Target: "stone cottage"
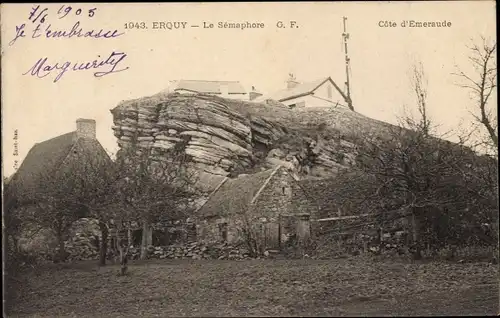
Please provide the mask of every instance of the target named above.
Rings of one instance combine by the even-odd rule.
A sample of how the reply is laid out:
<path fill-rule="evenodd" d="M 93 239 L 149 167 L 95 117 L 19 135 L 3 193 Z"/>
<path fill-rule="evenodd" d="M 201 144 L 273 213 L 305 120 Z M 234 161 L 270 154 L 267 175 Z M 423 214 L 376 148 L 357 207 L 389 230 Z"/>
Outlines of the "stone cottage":
<path fill-rule="evenodd" d="M 309 219 L 314 205 L 308 204 L 297 204 L 293 202 L 304 202 L 306 193 L 301 189 L 298 179 L 292 172 L 279 165 L 274 168 L 249 175 L 240 175 L 236 178 L 225 178 L 210 195 L 207 201 L 196 213 L 197 220 L 197 236 L 200 241 L 223 241 L 234 243 L 244 240 L 246 232 L 251 230 L 263 246 L 270 249 L 279 249 L 286 238 L 295 235 L 299 239 L 305 239 L 309 237 L 310 231 Z"/>
<path fill-rule="evenodd" d="M 76 130 L 36 144 L 31 149 L 17 171 L 13 176 L 11 181 L 12 185 L 16 187 L 20 194 L 35 200 L 44 193 L 51 191 L 50 186 L 57 186 L 57 184 L 48 182 L 57 179 L 59 177 L 72 177 L 76 174 L 81 173 L 90 174 L 94 177 L 99 178 L 102 171 L 109 168 L 112 164 L 111 159 L 96 137 L 96 122 L 92 119 L 80 119 L 76 119 Z"/>
<path fill-rule="evenodd" d="M 46 218 L 45 211 L 52 209 L 69 208 L 76 218 L 85 218 L 91 216 L 90 207 L 79 201 L 80 197 L 74 189 L 81 189 L 86 187 L 85 183 L 106 185 L 103 173 L 114 165 L 111 159 L 96 137 L 96 121 L 92 119 L 76 119 L 76 130 L 35 144 L 30 150 L 17 171 L 10 180 L 9 185 L 17 195 L 19 202 L 17 208 L 21 214 L 27 216 L 22 232 L 28 232 L 38 227 L 37 223 L 42 219 L 42 223 L 46 224 L 51 220 Z M 30 224 L 30 219 L 38 220 Z M 89 225 L 89 231 L 93 230 L 93 226 Z"/>

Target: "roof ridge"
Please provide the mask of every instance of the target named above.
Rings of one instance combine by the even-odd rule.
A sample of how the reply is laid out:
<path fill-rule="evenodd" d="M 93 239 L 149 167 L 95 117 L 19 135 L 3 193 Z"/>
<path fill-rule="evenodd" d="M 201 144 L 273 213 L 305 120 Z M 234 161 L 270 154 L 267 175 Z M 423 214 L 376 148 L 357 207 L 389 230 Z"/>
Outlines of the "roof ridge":
<path fill-rule="evenodd" d="M 209 195 L 206 200 L 195 212 L 195 213 L 201 210 L 209 201 L 216 192 L 225 184 L 228 179 L 231 179 L 227 176 L 226 175 L 223 179 L 217 186 Z"/>
<path fill-rule="evenodd" d="M 55 139 L 72 134 L 76 134 L 76 130 L 74 131 L 73 131 L 59 135 L 43 141 L 41 142 L 35 143 L 35 145 L 40 145 L 47 142 L 53 141 Z"/>
<path fill-rule="evenodd" d="M 264 182 L 252 199 L 250 203 L 250 205 L 253 205 L 269 182 L 280 168 L 282 167 L 281 165 L 277 165 L 269 176 Z"/>
<path fill-rule="evenodd" d="M 331 78 L 332 77 L 329 76 L 325 77 L 318 78 L 315 80 L 311 80 L 303 82 L 298 82 L 297 86 L 299 85 L 303 85 L 317 83 L 321 83 Z M 293 88 L 289 88 L 290 89 L 292 89 L 296 87 L 295 85 Z M 288 87 L 287 89 L 288 91 Z"/>

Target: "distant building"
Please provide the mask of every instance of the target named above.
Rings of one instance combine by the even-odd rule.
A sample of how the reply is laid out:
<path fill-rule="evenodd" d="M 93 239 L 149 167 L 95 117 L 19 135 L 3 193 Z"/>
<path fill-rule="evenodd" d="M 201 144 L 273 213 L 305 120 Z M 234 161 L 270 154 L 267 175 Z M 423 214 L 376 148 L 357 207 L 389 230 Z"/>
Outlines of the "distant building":
<path fill-rule="evenodd" d="M 239 81 L 216 81 L 194 80 L 179 80 L 173 82 L 169 89 L 171 92 L 184 93 L 198 93 L 211 94 L 216 95 L 220 97 L 234 99 L 245 100 L 249 100 L 249 95 Z"/>
<path fill-rule="evenodd" d="M 287 83 L 287 88 L 276 92 L 272 94 L 259 97 L 254 100 L 257 102 L 265 102 L 270 100 L 278 102 L 290 108 L 317 107 L 347 107 L 343 93 L 334 81 L 329 77 L 320 79 L 313 82 L 299 83 L 291 73 Z"/>

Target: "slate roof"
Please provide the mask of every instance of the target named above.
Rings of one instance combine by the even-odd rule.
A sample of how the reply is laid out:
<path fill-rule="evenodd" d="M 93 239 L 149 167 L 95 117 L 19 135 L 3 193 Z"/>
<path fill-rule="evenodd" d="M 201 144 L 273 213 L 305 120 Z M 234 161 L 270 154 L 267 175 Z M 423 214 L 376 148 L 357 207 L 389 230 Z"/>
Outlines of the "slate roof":
<path fill-rule="evenodd" d="M 180 90 L 184 90 L 201 93 L 217 94 L 221 94 L 221 86 L 226 84 L 228 94 L 244 94 L 248 93 L 238 81 L 215 81 L 193 80 L 179 80 L 172 87 L 173 91 Z"/>
<path fill-rule="evenodd" d="M 227 178 L 221 186 L 215 189 L 206 202 L 198 211 L 197 216 L 205 218 L 212 217 L 217 215 L 224 216 L 232 214 L 243 214 L 248 210 L 253 200 L 255 200 L 260 190 L 265 184 L 268 179 L 272 177 L 274 170 L 281 168 L 279 167 L 248 175 L 241 175 L 236 178 Z"/>
<path fill-rule="evenodd" d="M 311 94 L 318 88 L 326 82 L 331 81 L 332 83 L 343 96 L 343 94 L 339 88 L 333 81 L 330 76 L 326 78 L 322 78 L 313 82 L 309 82 L 298 84 L 294 87 L 289 89 L 284 89 L 276 92 L 270 95 L 265 96 L 261 96 L 255 99 L 255 102 L 259 102 L 264 101 L 269 99 L 274 100 L 281 102 L 294 98 L 305 96 Z"/>

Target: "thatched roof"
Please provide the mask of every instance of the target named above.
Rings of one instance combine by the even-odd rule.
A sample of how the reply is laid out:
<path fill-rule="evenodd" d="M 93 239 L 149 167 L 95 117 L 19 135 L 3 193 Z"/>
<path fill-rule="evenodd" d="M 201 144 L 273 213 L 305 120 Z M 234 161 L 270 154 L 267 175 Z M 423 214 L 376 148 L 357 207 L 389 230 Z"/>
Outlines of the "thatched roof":
<path fill-rule="evenodd" d="M 102 146 L 96 139 L 82 138 L 78 138 L 76 131 L 59 136 L 34 145 L 28 153 L 26 157 L 12 178 L 11 184 L 17 188 L 21 193 L 35 190 L 40 187 L 44 187 L 43 181 L 46 177 L 55 175 L 65 160 L 77 144 L 97 156 L 105 156 L 111 163 L 111 160 Z"/>
<path fill-rule="evenodd" d="M 278 167 L 249 175 L 241 175 L 233 179 L 228 178 L 224 180 L 219 187 L 215 189 L 206 202 L 198 211 L 197 216 L 204 218 L 216 216 L 226 216 L 232 214 L 243 214 L 249 209 L 251 205 L 256 199 L 269 180 L 280 167 Z"/>
<path fill-rule="evenodd" d="M 71 132 L 62 135 L 34 145 L 28 153 L 18 170 L 14 175 L 13 180 L 18 186 L 27 187 L 35 186 L 38 176 L 51 172 L 59 166 L 68 155 L 76 140 L 76 132 Z"/>

